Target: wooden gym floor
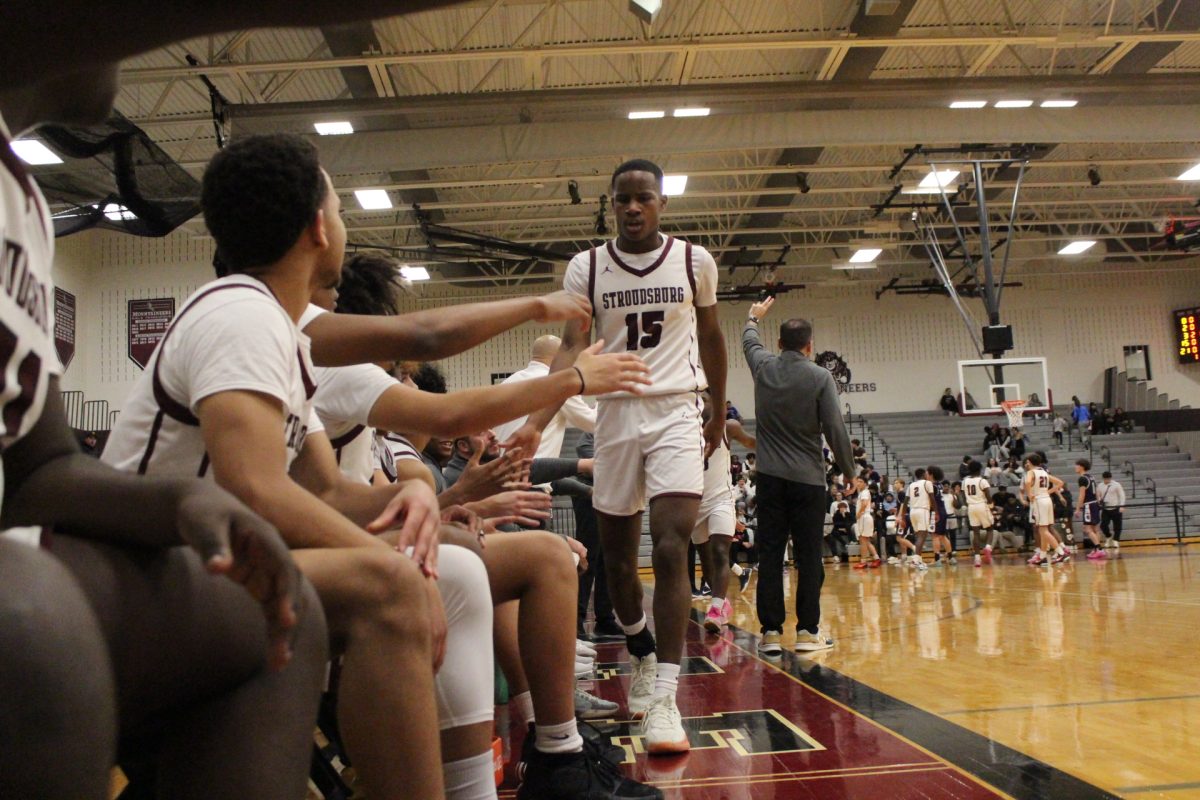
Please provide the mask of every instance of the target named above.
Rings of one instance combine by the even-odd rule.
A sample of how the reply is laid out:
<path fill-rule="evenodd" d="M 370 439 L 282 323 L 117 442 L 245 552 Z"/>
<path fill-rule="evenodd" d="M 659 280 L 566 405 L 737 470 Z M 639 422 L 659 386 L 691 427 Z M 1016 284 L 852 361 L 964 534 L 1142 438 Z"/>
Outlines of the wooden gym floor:
<path fill-rule="evenodd" d="M 1050 568 L 1027 567 L 1022 556 L 999 556 L 996 564 L 975 570 L 968 561 L 922 573 L 897 566 L 862 572 L 845 565 L 827 566 L 822 620 L 836 639 L 835 649 L 804 658 L 790 652 L 771 664 L 755 655 L 758 630 L 753 607 L 756 575 L 743 594 L 733 589 L 734 627 L 721 638 L 705 633 L 698 622 L 703 604 L 696 604 L 679 700 L 694 748 L 688 757 L 647 759 L 629 723 L 603 728 L 629 755 L 628 770 L 664 789 L 672 799 L 911 798 L 1200 798 L 1200 689 L 1197 684 L 1200 643 L 1200 557 L 1181 547 L 1126 547 L 1118 558 L 1095 564 L 1079 554 L 1072 563 Z M 623 703 L 629 663 L 622 644 L 600 646 L 601 669 L 592 689 L 600 695 Z M 516 784 L 509 775 L 500 797 L 511 797 Z M 518 753 L 520 732 L 514 730 L 508 746 Z"/>

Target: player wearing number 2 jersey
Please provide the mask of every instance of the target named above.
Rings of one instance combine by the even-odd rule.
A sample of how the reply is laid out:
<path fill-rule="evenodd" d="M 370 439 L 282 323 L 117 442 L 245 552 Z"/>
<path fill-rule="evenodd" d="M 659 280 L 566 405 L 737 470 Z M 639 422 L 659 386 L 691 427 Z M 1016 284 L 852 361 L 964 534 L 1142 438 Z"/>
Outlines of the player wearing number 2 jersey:
<path fill-rule="evenodd" d="M 596 509 L 611 596 L 625 632 L 634 667 L 628 706 L 633 716 L 644 716 L 642 732 L 648 753 L 684 752 L 689 748 L 675 699 L 690 599 L 685 566 L 688 539 L 694 527 L 703 486 L 704 459 L 718 447 L 725 434 L 724 416 L 716 414 L 702 426 L 697 394 L 706 378 L 713 408 L 725 408 L 726 353 L 716 314 L 717 264 L 705 249 L 659 232 L 659 212 L 665 205 L 662 170 L 650 161 L 636 160 L 619 165 L 612 179 L 613 205 L 619 232 L 618 238 L 575 256 L 564 275 L 564 289 L 591 302 L 597 339 L 605 341 L 604 352 L 635 352 L 648 363 L 652 384 L 637 396 L 625 392 L 600 396 L 597 410 L 593 505 Z M 637 565 L 642 509 L 649 498 L 655 579 L 654 612 L 659 641 L 647 630 Z M 590 339 L 585 325 L 569 322 L 551 370 L 567 368 Z M 530 447 L 556 411 L 557 404 L 533 415 L 509 440 Z"/>

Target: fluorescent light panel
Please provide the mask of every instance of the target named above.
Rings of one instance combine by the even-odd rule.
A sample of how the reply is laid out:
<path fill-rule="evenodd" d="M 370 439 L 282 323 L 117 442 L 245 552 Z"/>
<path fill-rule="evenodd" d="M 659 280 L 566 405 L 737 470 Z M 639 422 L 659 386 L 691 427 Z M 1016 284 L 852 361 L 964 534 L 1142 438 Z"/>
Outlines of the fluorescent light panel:
<path fill-rule="evenodd" d="M 117 221 L 136 219 L 136 215 L 123 206 L 114 203 L 110 203 L 104 206 L 103 211 L 108 220 Z"/>
<path fill-rule="evenodd" d="M 652 119 L 663 118 L 665 115 L 665 111 L 659 110 L 648 110 L 646 111 L 632 111 L 628 113 L 628 119 L 632 120 L 647 119 Z"/>
<path fill-rule="evenodd" d="M 406 265 L 399 268 L 401 276 L 413 281 L 429 280 L 430 276 L 426 267 L 420 266 L 410 266 Z"/>
<path fill-rule="evenodd" d="M 919 183 L 919 187 L 924 188 L 931 188 L 935 189 L 940 188 L 946 189 L 954 182 L 960 173 L 958 170 L 933 170 L 924 177 Z"/>
<path fill-rule="evenodd" d="M 953 109 L 976 109 L 986 107 L 988 101 L 982 100 L 960 100 L 951 102 L 949 107 Z"/>
<path fill-rule="evenodd" d="M 355 196 L 358 201 L 361 208 L 365 210 L 376 210 L 389 209 L 393 207 L 390 197 L 386 190 L 378 189 L 363 189 L 354 191 Z"/>
<path fill-rule="evenodd" d="M 882 248 L 864 248 L 856 251 L 850 257 L 849 262 L 853 264 L 872 263 L 882 252 Z"/>
<path fill-rule="evenodd" d="M 314 127 L 317 133 L 321 135 L 346 135 L 355 133 L 352 124 L 348 121 L 333 121 L 331 122 L 320 122 L 314 123 Z"/>
<path fill-rule="evenodd" d="M 688 175 L 664 175 L 663 188 L 663 192 L 666 196 L 671 197 L 679 196 L 684 193 L 688 180 Z"/>
<path fill-rule="evenodd" d="M 1075 255 L 1083 253 L 1095 245 L 1097 242 L 1093 240 L 1077 240 L 1068 243 L 1061 248 L 1058 252 L 1059 255 Z"/>
<path fill-rule="evenodd" d="M 852 262 L 834 263 L 831 265 L 832 269 L 848 271 L 851 270 L 861 270 L 874 269 L 876 268 L 874 264 L 870 262 L 860 262 L 856 263 L 851 261 Z"/>
<path fill-rule="evenodd" d="M 1054 99 L 1050 100 L 1045 100 L 1040 103 L 1040 107 L 1045 108 L 1071 108 L 1076 106 L 1078 102 L 1077 100 L 1062 99 Z"/>
<path fill-rule="evenodd" d="M 678 118 L 683 117 L 702 117 L 707 116 L 711 113 L 709 108 L 678 108 L 673 111 L 673 116 Z"/>
<path fill-rule="evenodd" d="M 1177 180 L 1184 181 L 1200 181 L 1200 162 L 1177 177 Z"/>
<path fill-rule="evenodd" d="M 997 108 L 1026 108 L 1033 105 L 1033 100 L 1016 99 L 1011 100 L 1002 100 L 995 102 L 994 107 Z"/>
<path fill-rule="evenodd" d="M 64 161 L 41 142 L 33 139 L 20 139 L 11 142 L 11 149 L 26 163 L 34 166 L 56 164 L 60 164 Z"/>

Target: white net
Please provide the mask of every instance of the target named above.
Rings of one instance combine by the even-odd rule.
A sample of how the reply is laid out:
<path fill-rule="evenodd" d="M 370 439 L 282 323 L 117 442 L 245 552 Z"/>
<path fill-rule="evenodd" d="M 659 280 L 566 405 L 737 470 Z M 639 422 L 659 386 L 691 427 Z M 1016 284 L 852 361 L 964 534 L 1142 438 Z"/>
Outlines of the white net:
<path fill-rule="evenodd" d="M 1010 428 L 1023 427 L 1023 415 L 1027 402 L 1023 400 L 1012 400 L 1010 401 L 1004 401 L 1000 404 L 1006 414 Z"/>

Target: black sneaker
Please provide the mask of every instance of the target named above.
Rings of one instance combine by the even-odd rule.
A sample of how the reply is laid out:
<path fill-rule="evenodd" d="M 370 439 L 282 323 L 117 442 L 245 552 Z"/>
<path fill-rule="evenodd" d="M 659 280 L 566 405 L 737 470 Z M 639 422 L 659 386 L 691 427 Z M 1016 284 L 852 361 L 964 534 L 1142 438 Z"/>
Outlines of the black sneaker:
<path fill-rule="evenodd" d="M 754 568 L 748 566 L 743 569 L 742 574 L 738 578 L 740 589 L 741 591 L 745 591 L 750 579 L 753 569 Z"/>
<path fill-rule="evenodd" d="M 660 790 L 624 777 L 618 769 L 603 759 L 598 759 L 589 754 L 586 747 L 581 753 L 547 754 L 534 749 L 525 765 L 521 783 L 517 792 L 517 800 L 663 800 L 663 794 Z"/>
<path fill-rule="evenodd" d="M 614 621 L 599 621 L 594 625 L 593 632 L 593 640 L 598 642 L 605 641 L 624 641 L 625 634 L 622 628 Z"/>
<path fill-rule="evenodd" d="M 597 760 L 603 760 L 614 767 L 619 767 L 625 760 L 627 756 L 625 749 L 611 743 L 611 741 L 597 726 L 582 720 L 577 720 L 577 730 L 584 742 L 584 751 Z M 520 758 L 517 774 L 522 775 L 535 750 L 536 733 L 534 724 L 530 723 L 522 743 Z"/>
<path fill-rule="evenodd" d="M 705 598 L 710 598 L 712 595 L 712 591 L 706 580 L 702 584 L 700 595 Z"/>

